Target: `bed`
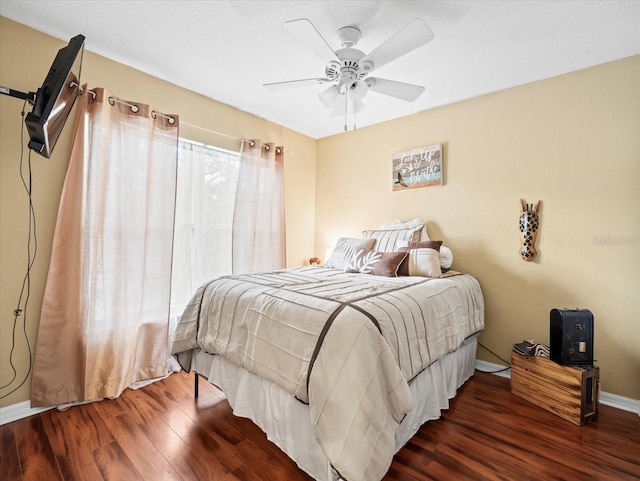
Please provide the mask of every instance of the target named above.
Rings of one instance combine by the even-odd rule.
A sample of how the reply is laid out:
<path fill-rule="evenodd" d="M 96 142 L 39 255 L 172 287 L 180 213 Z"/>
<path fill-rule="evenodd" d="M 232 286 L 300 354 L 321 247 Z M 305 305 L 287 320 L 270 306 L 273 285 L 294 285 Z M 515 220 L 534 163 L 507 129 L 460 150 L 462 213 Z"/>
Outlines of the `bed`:
<path fill-rule="evenodd" d="M 185 372 L 194 371 L 224 391 L 236 415 L 250 418 L 309 475 L 318 480 L 380 480 L 388 470 L 395 452 L 410 439 L 425 421 L 438 418 L 460 386 L 474 373 L 477 334 L 484 328 L 484 302 L 478 281 L 474 277 L 451 271 L 439 278 L 413 276 L 389 277 L 350 272 L 330 267 L 304 267 L 265 273 L 219 277 L 198 288 L 174 331 L 171 350 Z"/>

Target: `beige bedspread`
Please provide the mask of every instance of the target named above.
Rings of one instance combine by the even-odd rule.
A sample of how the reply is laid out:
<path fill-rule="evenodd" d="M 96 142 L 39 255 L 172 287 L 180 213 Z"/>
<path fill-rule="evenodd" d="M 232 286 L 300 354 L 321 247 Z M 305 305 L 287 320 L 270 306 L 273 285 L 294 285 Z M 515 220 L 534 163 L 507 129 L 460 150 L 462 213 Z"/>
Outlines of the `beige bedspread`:
<path fill-rule="evenodd" d="M 171 349 L 185 370 L 190 370 L 191 350 L 200 348 L 209 353 L 218 354 L 249 371 L 279 385 L 301 401 L 309 404 L 316 437 L 334 468 L 348 481 L 380 480 L 389 468 L 394 452 L 394 437 L 398 424 L 414 404 L 407 382 L 430 364 L 448 352 L 454 351 L 467 337 L 484 327 L 484 303 L 478 282 L 472 276 L 460 275 L 438 280 L 412 277 L 391 278 L 349 273 L 321 267 L 308 267 L 261 274 L 224 277 L 211 281 L 198 289 L 184 313 L 175 331 Z"/>

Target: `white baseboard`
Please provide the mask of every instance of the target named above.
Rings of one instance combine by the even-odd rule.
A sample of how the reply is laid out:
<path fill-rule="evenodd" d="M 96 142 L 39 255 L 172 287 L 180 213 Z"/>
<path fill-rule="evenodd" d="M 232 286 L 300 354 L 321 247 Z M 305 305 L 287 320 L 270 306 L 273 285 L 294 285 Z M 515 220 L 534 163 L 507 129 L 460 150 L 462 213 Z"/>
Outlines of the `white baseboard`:
<path fill-rule="evenodd" d="M 2 425 L 52 409 L 52 407 L 38 408 L 32 408 L 30 401 L 24 401 L 22 402 L 0 408 L 0 425 Z M 602 404 L 626 411 L 637 413 L 640 417 L 640 401 L 625 397 L 605 392 L 601 392 L 599 402 Z M 491 372 L 498 376 L 506 378 L 510 378 L 510 369 L 504 370 L 505 366 L 476 359 L 476 368 L 481 371 Z"/>
<path fill-rule="evenodd" d="M 0 425 L 2 425 L 24 418 L 52 409 L 52 407 L 38 408 L 32 408 L 30 400 L 21 402 L 0 408 Z"/>
<path fill-rule="evenodd" d="M 601 391 L 599 399 L 599 403 L 605 405 L 626 411 L 635 413 L 640 417 L 640 401 L 610 393 Z M 480 371 L 490 372 L 499 376 L 507 378 L 510 378 L 511 373 L 510 369 L 499 372 L 495 372 L 506 368 L 505 366 L 498 364 L 488 362 L 477 359 L 476 362 L 476 368 Z"/>
<path fill-rule="evenodd" d="M 631 412 L 636 412 L 640 418 L 640 400 L 636 400 L 629 398 L 606 392 L 601 391 L 599 401 L 602 404 L 619 409 Z"/>

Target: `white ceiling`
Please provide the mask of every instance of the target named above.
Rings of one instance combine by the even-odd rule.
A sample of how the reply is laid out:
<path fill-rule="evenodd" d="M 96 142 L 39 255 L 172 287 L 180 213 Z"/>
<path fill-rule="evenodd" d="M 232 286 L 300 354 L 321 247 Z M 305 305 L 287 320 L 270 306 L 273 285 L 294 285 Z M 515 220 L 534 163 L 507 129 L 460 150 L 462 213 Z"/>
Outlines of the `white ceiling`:
<path fill-rule="evenodd" d="M 315 138 L 343 132 L 344 118 L 330 118 L 316 95 L 327 87 L 320 85 L 273 93 L 263 88 L 262 83 L 324 76 L 324 64 L 307 47 L 296 40 L 282 25 L 288 20 L 307 17 L 335 50 L 339 48 L 334 32 L 342 26 L 355 25 L 363 32 L 357 47 L 366 54 L 417 17 L 421 17 L 435 34 L 434 40 L 376 71 L 376 76 L 426 86 L 425 92 L 412 104 L 370 91 L 364 100 L 366 107 L 357 117 L 357 126 L 364 126 L 640 53 L 640 1 L 291 1 L 159 1 L 1 0 L 0 15 L 4 16 L 66 41 L 80 33 L 86 36 L 86 49 Z"/>

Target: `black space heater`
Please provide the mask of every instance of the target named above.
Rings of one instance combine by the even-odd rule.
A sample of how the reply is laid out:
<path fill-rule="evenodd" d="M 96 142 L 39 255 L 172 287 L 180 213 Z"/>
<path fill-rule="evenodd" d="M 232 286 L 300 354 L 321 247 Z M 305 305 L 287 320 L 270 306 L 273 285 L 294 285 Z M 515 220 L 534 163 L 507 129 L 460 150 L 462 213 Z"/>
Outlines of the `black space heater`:
<path fill-rule="evenodd" d="M 587 309 L 551 309 L 550 314 L 550 359 L 558 364 L 565 365 L 593 366 L 593 341 L 594 335 L 593 314 Z"/>

